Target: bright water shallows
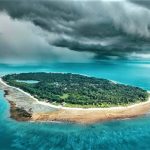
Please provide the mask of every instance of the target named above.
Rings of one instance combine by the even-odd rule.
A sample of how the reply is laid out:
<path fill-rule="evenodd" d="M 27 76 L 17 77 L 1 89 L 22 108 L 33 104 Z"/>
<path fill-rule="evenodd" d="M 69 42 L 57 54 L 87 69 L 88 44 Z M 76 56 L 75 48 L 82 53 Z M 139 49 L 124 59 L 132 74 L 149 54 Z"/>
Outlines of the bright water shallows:
<path fill-rule="evenodd" d="M 22 122 L 17 122 L 13 120 L 9 119 L 9 106 L 7 102 L 3 96 L 4 92 L 0 91 L 0 150 L 64 150 L 118 150 L 133 150 L 131 149 L 142 150 L 140 149 L 149 150 L 150 148 L 150 117 L 149 115 L 132 119 L 121 120 L 117 120 L 106 122 L 89 125 L 84 125 L 65 123 L 44 123 Z M 32 71 L 41 72 L 68 72 L 84 74 L 92 76 L 107 78 L 109 79 L 118 81 L 123 83 L 142 87 L 146 89 L 150 90 L 150 62 L 119 62 L 117 63 L 106 63 L 72 64 L 56 64 L 32 66 L 9 66 L 0 65 L 0 70 L 1 74 L 11 73 L 26 72 L 34 72 Z"/>

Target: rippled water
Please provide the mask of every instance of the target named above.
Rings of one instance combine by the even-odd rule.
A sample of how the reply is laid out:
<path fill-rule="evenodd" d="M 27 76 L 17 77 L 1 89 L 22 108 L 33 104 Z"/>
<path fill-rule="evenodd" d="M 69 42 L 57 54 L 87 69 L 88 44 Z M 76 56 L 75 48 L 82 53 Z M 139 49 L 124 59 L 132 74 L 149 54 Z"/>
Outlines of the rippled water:
<path fill-rule="evenodd" d="M 3 91 L 0 91 L 0 150 L 66 150 L 120 150 L 133 150 L 131 149 L 140 150 L 150 150 L 150 116 L 148 115 L 132 119 L 121 120 L 117 120 L 106 122 L 89 125 L 85 125 L 66 123 L 49 123 L 19 122 L 9 119 L 9 105 L 3 96 Z M 53 72 L 68 72 L 84 74 L 92 76 L 107 78 L 113 80 L 124 83 L 142 87 L 150 91 L 150 62 L 115 62 L 111 63 L 101 62 L 102 63 L 80 64 L 58 64 L 30 66 L 20 66 L 0 65 L 0 70 L 1 74 L 11 73 L 43 71 L 46 72 L 52 71 Z"/>

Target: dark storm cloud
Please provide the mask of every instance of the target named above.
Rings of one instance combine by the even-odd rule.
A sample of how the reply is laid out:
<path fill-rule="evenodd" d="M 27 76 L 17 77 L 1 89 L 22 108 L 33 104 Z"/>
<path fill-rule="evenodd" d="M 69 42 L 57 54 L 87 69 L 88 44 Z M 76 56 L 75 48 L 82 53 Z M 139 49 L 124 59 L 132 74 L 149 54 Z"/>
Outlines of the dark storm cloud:
<path fill-rule="evenodd" d="M 58 37 L 57 36 L 57 35 L 51 33 L 49 36 L 49 32 L 46 32 L 37 26 L 36 27 L 33 23 L 26 21 L 21 21 L 17 19 L 13 19 L 5 13 L 0 13 L 0 21 L 1 19 L 0 28 L 0 63 L 25 63 L 46 62 L 76 62 L 87 61 L 91 60 L 94 55 L 94 54 L 87 52 L 79 52 L 70 50 L 67 48 L 59 48 L 50 44 L 49 44 L 48 40 L 53 40 Z"/>
<path fill-rule="evenodd" d="M 139 5 L 150 9 L 150 1 L 148 0 L 129 0 L 132 2 Z"/>
<path fill-rule="evenodd" d="M 75 9 L 74 7 L 71 7 L 71 2 L 67 1 L 60 2 L 54 1 L 39 1 L 19 0 L 14 0 L 10 1 L 0 1 L 0 6 L 1 10 L 5 10 L 14 18 L 24 19 L 32 21 L 34 24 L 39 26 L 47 30 L 52 31 L 56 31 L 57 33 L 56 28 L 59 32 L 60 31 L 59 28 L 55 27 L 56 23 L 59 22 L 63 24 L 66 24 L 67 21 L 75 21 L 79 18 L 79 14 Z M 66 25 L 69 26 L 69 24 Z"/>
<path fill-rule="evenodd" d="M 111 58 L 115 59 L 120 58 L 129 58 L 130 56 L 139 57 L 139 54 L 146 54 L 150 53 L 149 49 L 150 35 L 150 2 L 146 1 L 134 0 L 106 1 L 91 1 L 85 0 L 81 1 L 71 0 L 66 1 L 62 0 L 56 1 L 46 0 L 38 0 L 34 1 L 30 0 L 15 0 L 11 1 L 0 1 L 0 8 L 1 12 L 6 12 L 12 17 L 11 22 L 16 20 L 25 24 L 31 23 L 33 25 L 26 25 L 24 29 L 29 28 L 30 33 L 33 32 L 34 40 L 29 40 L 33 42 L 29 45 L 32 45 L 28 52 L 22 48 L 23 43 L 22 41 L 17 52 L 16 50 L 11 50 L 7 47 L 8 50 L 6 58 L 9 54 L 12 55 L 28 55 L 36 57 L 42 59 L 51 59 L 55 61 L 55 59 L 60 59 L 64 60 L 74 54 L 82 60 L 84 56 L 88 59 L 96 58 L 97 59 Z M 37 45 L 39 46 L 34 46 L 36 38 L 41 41 L 44 39 L 41 47 L 40 41 Z M 1 39 L 1 43 L 0 50 L 4 47 L 7 42 Z M 14 48 L 18 49 L 17 44 Z M 24 42 L 26 46 L 26 41 L 24 41 Z"/>

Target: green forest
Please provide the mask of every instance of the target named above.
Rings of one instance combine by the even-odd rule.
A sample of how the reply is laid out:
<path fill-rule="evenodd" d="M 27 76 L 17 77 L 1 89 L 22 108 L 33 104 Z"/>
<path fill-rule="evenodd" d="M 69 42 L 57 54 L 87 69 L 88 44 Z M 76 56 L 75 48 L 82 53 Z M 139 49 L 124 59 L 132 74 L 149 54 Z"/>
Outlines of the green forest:
<path fill-rule="evenodd" d="M 148 99 L 148 95 L 147 91 L 140 88 L 121 84 L 116 84 L 111 81 L 104 79 L 97 78 L 93 77 L 89 77 L 77 74 L 65 73 L 45 73 L 41 72 L 39 73 L 29 73 L 11 74 L 3 76 L 3 80 L 12 86 L 18 87 L 27 92 L 28 92 L 35 97 L 42 101 L 47 101 L 54 104 L 62 104 L 66 106 L 97 107 L 106 107 L 122 105 L 127 105 L 132 103 L 145 101 Z M 22 81 L 22 80 L 26 81 L 27 80 L 35 80 L 39 82 L 35 83 L 17 82 L 19 81 L 18 80 Z"/>

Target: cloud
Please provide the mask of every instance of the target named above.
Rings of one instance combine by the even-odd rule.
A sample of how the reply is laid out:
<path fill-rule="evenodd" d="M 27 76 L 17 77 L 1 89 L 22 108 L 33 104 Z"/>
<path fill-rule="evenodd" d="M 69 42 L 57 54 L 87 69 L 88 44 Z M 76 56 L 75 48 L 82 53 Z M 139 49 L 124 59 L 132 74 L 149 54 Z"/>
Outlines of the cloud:
<path fill-rule="evenodd" d="M 150 58 L 150 54 L 140 53 L 132 53 L 129 57 L 130 59 L 131 56 L 135 58 L 136 59 L 142 60 L 140 59 L 145 60 L 149 60 Z"/>
<path fill-rule="evenodd" d="M 20 21 L 17 19 L 13 19 L 5 13 L 1 13 L 0 16 L 0 21 L 1 19 L 0 26 L 0 58 L 1 62 L 23 62 L 21 63 L 28 62 L 28 63 L 35 62 L 39 62 L 37 61 L 44 62 L 67 62 L 71 61 L 72 62 L 85 61 L 89 61 L 94 55 L 94 54 L 86 52 L 80 52 L 72 51 L 67 48 L 59 48 L 49 44 L 49 43 L 46 38 L 50 39 L 55 36 L 53 35 L 52 35 L 48 32 L 44 31 L 30 22 L 26 21 Z"/>
<path fill-rule="evenodd" d="M 0 33 L 5 30 L 10 31 L 0 34 L 0 53 L 4 47 L 7 50 L 4 55 L 4 59 L 11 55 L 12 59 L 16 59 L 16 56 L 23 56 L 31 60 L 34 59 L 40 61 L 44 60 L 49 61 L 86 61 L 94 59 L 128 59 L 129 57 L 134 58 L 133 53 L 139 54 L 150 53 L 150 45 L 148 44 L 150 41 L 150 3 L 138 0 L 100 0 L 96 1 L 86 0 L 79 1 L 75 0 L 60 0 L 56 1 L 46 0 L 48 1 L 40 0 L 35 1 L 23 0 L 15 0 L 11 1 L 0 1 L 0 11 L 7 12 L 8 16 L 5 13 L 5 18 L 9 18 L 9 22 L 4 24 L 5 23 L 0 22 L 0 26 L 3 24 L 3 29 L 0 29 Z M 12 21 L 15 29 L 9 28 L 14 31 L 8 30 L 7 24 L 11 26 Z M 15 35 L 17 40 L 14 42 L 11 32 Z M 22 35 L 26 36 L 23 39 Z M 9 14 L 11 17 L 8 17 Z"/>

